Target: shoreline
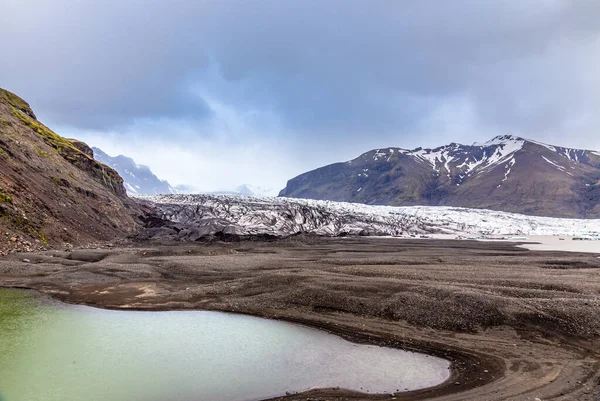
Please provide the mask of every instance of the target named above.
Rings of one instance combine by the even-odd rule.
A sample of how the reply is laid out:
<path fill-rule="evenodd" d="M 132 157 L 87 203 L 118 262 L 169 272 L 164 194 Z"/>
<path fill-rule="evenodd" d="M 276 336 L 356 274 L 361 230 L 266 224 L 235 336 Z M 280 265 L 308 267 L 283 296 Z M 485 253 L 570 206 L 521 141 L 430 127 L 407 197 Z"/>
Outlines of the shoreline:
<path fill-rule="evenodd" d="M 435 386 L 411 391 L 402 391 L 392 394 L 397 400 L 420 400 L 464 391 L 491 383 L 496 380 L 496 376 L 500 377 L 505 365 L 499 360 L 488 356 L 451 347 L 441 343 L 434 343 L 411 338 L 405 338 L 380 332 L 363 330 L 361 334 L 356 328 L 349 325 L 343 326 L 335 322 L 323 321 L 306 316 L 299 316 L 293 313 L 283 314 L 279 311 L 235 311 L 220 309 L 206 309 L 167 307 L 158 305 L 141 308 L 107 306 L 102 304 L 74 302 L 68 298 L 63 298 L 59 295 L 45 292 L 29 287 L 7 287 L 0 284 L 0 288 L 29 292 L 40 301 L 62 306 L 84 306 L 102 309 L 120 311 L 159 312 L 176 311 L 206 311 L 235 314 L 285 322 L 326 332 L 356 344 L 365 344 L 413 352 L 440 358 L 449 362 L 450 378 Z M 389 399 L 392 395 L 388 393 L 362 393 L 341 388 L 320 388 L 281 396 L 264 399 L 260 401 L 303 399 L 310 396 L 325 397 L 329 399 L 359 399 L 370 400 Z M 473 377 L 485 369 L 490 374 L 484 379 Z"/>

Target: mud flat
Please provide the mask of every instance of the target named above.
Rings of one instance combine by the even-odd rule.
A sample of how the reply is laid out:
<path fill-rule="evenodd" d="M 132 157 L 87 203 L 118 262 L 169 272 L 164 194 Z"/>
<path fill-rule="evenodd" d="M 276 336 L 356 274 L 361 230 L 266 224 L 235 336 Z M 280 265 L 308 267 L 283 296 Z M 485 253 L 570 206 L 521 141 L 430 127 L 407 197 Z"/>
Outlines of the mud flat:
<path fill-rule="evenodd" d="M 528 236 L 528 243 L 526 243 L 518 246 L 529 250 L 548 251 L 581 252 L 588 253 L 593 253 L 600 258 L 600 238 L 597 240 L 577 240 L 583 237 L 564 236 Z"/>
<path fill-rule="evenodd" d="M 381 345 L 428 353 L 452 361 L 451 379 L 438 387 L 395 395 L 398 400 L 434 399 L 439 400 L 597 400 L 600 390 L 600 260 L 593 254 L 570 252 L 529 251 L 504 242 L 348 238 L 297 237 L 273 242 L 246 242 L 179 245 L 155 243 L 110 250 L 86 250 L 13 255 L 0 261 L 0 285 L 4 287 L 31 288 L 66 302 L 113 309 L 144 310 L 210 310 L 235 312 L 300 323 L 332 332 L 354 342 Z M 281 398 L 293 400 L 329 400 L 390 399 L 390 395 L 370 395 L 339 389 L 317 389 Z"/>

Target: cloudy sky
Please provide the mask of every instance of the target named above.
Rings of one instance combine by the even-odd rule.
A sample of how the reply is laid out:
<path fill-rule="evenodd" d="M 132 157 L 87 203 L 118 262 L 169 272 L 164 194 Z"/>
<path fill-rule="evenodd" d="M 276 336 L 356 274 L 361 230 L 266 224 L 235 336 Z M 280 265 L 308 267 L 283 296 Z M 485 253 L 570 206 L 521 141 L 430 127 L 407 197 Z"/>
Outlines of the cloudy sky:
<path fill-rule="evenodd" d="M 27 99 L 41 120 L 61 135 L 79 138 L 112 154 L 127 154 L 173 184 L 191 184 L 202 190 L 227 189 L 245 183 L 280 188 L 295 175 L 328 163 L 350 159 L 377 147 L 433 147 L 452 142 L 470 143 L 509 133 L 560 145 L 600 150 L 600 2 L 593 0 L 442 0 L 364 1 L 224 0 L 0 0 L 0 85 Z"/>

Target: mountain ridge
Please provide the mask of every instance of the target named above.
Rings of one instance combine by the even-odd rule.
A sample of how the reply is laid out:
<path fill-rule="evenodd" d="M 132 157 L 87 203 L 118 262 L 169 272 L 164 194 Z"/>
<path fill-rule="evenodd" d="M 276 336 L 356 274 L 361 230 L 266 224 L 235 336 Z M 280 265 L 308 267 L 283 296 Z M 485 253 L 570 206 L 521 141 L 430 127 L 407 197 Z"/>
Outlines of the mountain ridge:
<path fill-rule="evenodd" d="M 480 208 L 542 216 L 595 218 L 600 217 L 600 152 L 554 146 L 512 135 L 501 135 L 481 144 L 465 145 L 453 143 L 435 148 L 416 148 L 411 150 L 396 147 L 373 149 L 350 161 L 331 164 L 302 174 L 290 180 L 279 196 L 398 206 L 424 205 L 429 206 L 450 206 Z"/>

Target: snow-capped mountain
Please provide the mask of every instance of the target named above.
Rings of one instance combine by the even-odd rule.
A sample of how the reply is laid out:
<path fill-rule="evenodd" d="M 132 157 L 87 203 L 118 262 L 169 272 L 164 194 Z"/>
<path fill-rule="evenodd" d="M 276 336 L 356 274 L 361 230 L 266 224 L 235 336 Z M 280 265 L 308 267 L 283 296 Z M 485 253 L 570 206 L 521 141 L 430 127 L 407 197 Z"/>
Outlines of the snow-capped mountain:
<path fill-rule="evenodd" d="M 156 237 L 193 240 L 218 233 L 244 235 L 263 235 L 284 236 L 302 232 L 333 236 L 344 235 L 399 235 L 421 234 L 494 235 L 600 235 L 600 220 L 563 219 L 531 216 L 479 209 L 421 206 L 406 207 L 374 206 L 359 204 L 302 199 L 215 195 L 151 195 L 136 197 L 154 204 L 158 219 L 152 223 L 148 235 Z"/>
<path fill-rule="evenodd" d="M 173 194 L 178 192 L 165 180 L 160 180 L 147 166 L 138 164 L 131 158 L 121 155 L 114 157 L 109 156 L 99 148 L 93 147 L 94 158 L 102 163 L 107 165 L 116 170 L 123 179 L 126 190 L 129 195 L 142 194 Z"/>
<path fill-rule="evenodd" d="M 372 150 L 351 161 L 329 165 L 303 174 L 288 181 L 287 186 L 280 192 L 280 196 L 353 202 L 387 205 L 439 205 L 481 208 L 544 216 L 600 218 L 600 152 L 554 146 L 510 135 L 496 137 L 482 144 L 464 145 L 454 143 L 433 149 L 415 149 L 389 148 Z"/>

